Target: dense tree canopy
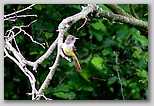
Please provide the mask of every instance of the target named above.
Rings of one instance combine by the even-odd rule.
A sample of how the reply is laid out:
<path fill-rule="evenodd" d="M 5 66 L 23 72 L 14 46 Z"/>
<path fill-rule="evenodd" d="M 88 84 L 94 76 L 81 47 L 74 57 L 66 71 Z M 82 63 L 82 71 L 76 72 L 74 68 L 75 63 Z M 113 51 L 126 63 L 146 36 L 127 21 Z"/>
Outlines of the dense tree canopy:
<path fill-rule="evenodd" d="M 138 26 L 137 27 L 130 24 L 124 23 L 110 19 L 106 17 L 95 17 L 95 15 L 89 14 L 88 17 L 89 19 L 81 29 L 77 30 L 84 23 L 85 19 L 80 20 L 73 24 L 66 34 L 65 39 L 68 34 L 72 34 L 80 38 L 75 44 L 78 52 L 78 57 L 82 68 L 82 72 L 78 72 L 75 70 L 75 66 L 73 62 L 69 62 L 65 59 L 61 57 L 57 68 L 53 77 L 48 86 L 44 91 L 44 95 L 48 98 L 55 100 L 120 100 L 124 99 L 129 100 L 143 100 L 148 99 L 148 34 L 145 29 Z M 37 21 L 31 24 L 29 27 L 25 27 L 24 30 L 34 38 L 34 40 L 40 43 L 45 43 L 45 49 L 39 45 L 32 42 L 30 38 L 22 33 L 16 36 L 16 43 L 17 43 L 22 55 L 29 61 L 35 61 L 47 51 L 49 47 L 56 39 L 58 35 L 57 29 L 62 20 L 68 17 L 76 14 L 82 11 L 82 6 L 88 6 L 85 4 L 37 4 L 32 7 L 32 9 L 21 12 L 20 15 L 32 14 L 37 15 L 37 17 L 33 16 L 25 17 L 14 17 L 15 21 L 5 20 L 4 23 L 4 29 L 5 35 L 8 29 L 9 30 L 14 26 L 21 26 L 30 24 L 33 21 L 37 19 Z M 4 100 L 30 100 L 31 96 L 26 94 L 31 92 L 31 87 L 27 77 L 23 73 L 18 66 L 12 60 L 5 56 L 4 61 Z M 49 67 L 54 63 L 56 56 L 57 52 L 55 48 L 53 53 L 39 65 L 36 72 L 32 71 L 32 67 L 28 66 L 28 69 L 33 73 L 36 78 L 36 88 L 39 89 L 41 85 L 44 81 L 49 72 Z M 148 4 L 135 4 L 131 5 L 125 4 L 118 4 L 119 8 L 124 10 L 128 14 L 138 20 L 142 20 L 144 22 L 148 22 Z M 12 13 L 20 10 L 29 6 L 30 4 L 8 4 L 4 6 L 4 15 Z M 99 7 L 108 12 L 116 14 L 120 14 L 118 10 L 114 10 L 114 5 L 108 5 L 98 4 Z M 16 44 L 13 41 L 12 44 L 15 47 Z M 15 29 L 14 32 L 18 32 Z"/>

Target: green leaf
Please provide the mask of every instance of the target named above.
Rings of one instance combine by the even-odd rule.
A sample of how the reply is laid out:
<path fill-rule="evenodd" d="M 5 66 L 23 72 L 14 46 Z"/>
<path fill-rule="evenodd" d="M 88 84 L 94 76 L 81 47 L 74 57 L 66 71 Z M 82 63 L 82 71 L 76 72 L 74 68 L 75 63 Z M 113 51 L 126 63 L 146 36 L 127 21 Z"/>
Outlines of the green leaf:
<path fill-rule="evenodd" d="M 114 88 L 112 87 L 109 88 L 111 92 L 114 92 Z"/>
<path fill-rule="evenodd" d="M 146 52 L 146 54 L 144 56 L 144 61 L 147 62 L 148 62 L 148 52 Z"/>
<path fill-rule="evenodd" d="M 53 16 L 54 20 L 61 20 L 62 17 L 60 13 L 58 12 L 54 12 Z"/>
<path fill-rule="evenodd" d="M 42 5 L 41 4 L 37 4 L 33 6 L 35 7 L 34 8 L 38 10 L 42 10 Z"/>
<path fill-rule="evenodd" d="M 31 53 L 30 51 L 30 55 L 35 55 L 39 53 L 36 51 L 32 51 Z"/>
<path fill-rule="evenodd" d="M 82 90 L 89 91 L 93 91 L 94 90 L 93 87 L 89 86 L 91 85 L 86 84 L 82 86 Z"/>
<path fill-rule="evenodd" d="M 51 38 L 53 35 L 53 33 L 45 32 L 45 35 L 47 39 Z"/>
<path fill-rule="evenodd" d="M 93 36 L 98 40 L 96 41 L 102 41 L 103 37 L 104 36 L 102 32 L 95 29 L 90 29 L 92 30 L 89 30 L 90 35 Z"/>
<path fill-rule="evenodd" d="M 79 74 L 74 74 L 76 75 L 72 76 L 70 81 L 68 82 L 69 86 L 70 86 L 76 89 L 76 90 L 83 91 L 81 90 L 88 91 L 92 91 L 93 89 L 94 88 L 90 85 L 89 81 L 83 79 L 79 76 L 77 75 Z M 90 77 L 90 76 L 89 75 L 89 77 Z"/>
<path fill-rule="evenodd" d="M 69 92 L 70 90 L 71 88 L 72 90 L 72 87 L 68 85 L 61 84 L 61 85 L 56 88 L 55 91 L 56 92 L 62 91 L 65 92 Z"/>
<path fill-rule="evenodd" d="M 82 68 L 82 73 L 79 74 L 86 80 L 89 81 L 89 77 L 93 75 L 89 72 L 88 68 Z"/>
<path fill-rule="evenodd" d="M 44 93 L 46 94 L 50 94 L 52 92 L 53 88 L 51 87 L 49 87 L 45 89 Z"/>
<path fill-rule="evenodd" d="M 101 70 L 103 67 L 103 59 L 99 57 L 93 57 L 91 61 L 91 62 L 97 69 Z"/>
<path fill-rule="evenodd" d="M 101 46 L 106 47 L 113 45 L 115 45 L 116 44 L 117 46 L 117 42 L 109 38 L 106 38 L 104 42 L 103 40 L 103 45 Z"/>
<path fill-rule="evenodd" d="M 133 33 L 133 38 L 138 41 L 143 45 L 141 46 L 148 46 L 148 41 L 147 37 L 140 35 L 140 33 L 138 32 L 134 34 Z"/>
<path fill-rule="evenodd" d="M 99 21 L 92 24 L 93 27 L 97 30 L 106 30 L 106 26 L 102 23 L 102 20 L 99 20 Z"/>
<path fill-rule="evenodd" d="M 144 70 L 136 69 L 137 73 L 137 75 L 147 79 L 148 78 L 148 74 L 146 70 L 142 69 Z"/>
<path fill-rule="evenodd" d="M 106 11 L 113 12 L 111 10 L 106 7 L 106 6 L 102 4 L 98 4 L 98 6 L 102 8 L 104 10 L 108 10 Z"/>
<path fill-rule="evenodd" d="M 116 34 L 118 37 L 117 39 L 120 41 L 122 41 L 129 38 L 130 36 L 131 35 L 135 33 L 136 33 L 136 29 L 134 28 L 127 29 L 129 28 L 125 27 L 122 27 L 124 28 L 119 29 Z"/>
<path fill-rule="evenodd" d="M 40 80 L 42 82 L 43 82 L 47 76 L 48 72 L 46 70 L 42 75 L 41 73 Z"/>
<path fill-rule="evenodd" d="M 142 49 L 141 50 L 140 48 L 136 50 L 132 55 L 134 58 L 141 59 L 141 55 Z"/>
<path fill-rule="evenodd" d="M 44 60 L 41 65 L 41 67 L 42 65 L 45 69 L 48 64 L 48 60 Z"/>
<path fill-rule="evenodd" d="M 81 10 L 81 9 L 80 5 L 79 5 L 72 4 L 68 6 L 71 7 L 75 9 Z"/>
<path fill-rule="evenodd" d="M 69 99 L 70 100 L 75 98 L 76 94 L 73 92 L 56 92 L 52 94 L 56 96 L 57 96 L 57 97 L 65 99 Z"/>
<path fill-rule="evenodd" d="M 106 49 L 102 50 L 103 57 L 104 56 L 106 56 L 111 54 L 111 51 Z"/>
<path fill-rule="evenodd" d="M 109 85 L 110 85 L 114 83 L 117 79 L 117 77 L 111 77 L 110 79 L 109 77 L 108 84 Z"/>
<path fill-rule="evenodd" d="M 113 65 L 112 68 L 113 66 L 113 70 L 117 71 L 117 65 Z"/>

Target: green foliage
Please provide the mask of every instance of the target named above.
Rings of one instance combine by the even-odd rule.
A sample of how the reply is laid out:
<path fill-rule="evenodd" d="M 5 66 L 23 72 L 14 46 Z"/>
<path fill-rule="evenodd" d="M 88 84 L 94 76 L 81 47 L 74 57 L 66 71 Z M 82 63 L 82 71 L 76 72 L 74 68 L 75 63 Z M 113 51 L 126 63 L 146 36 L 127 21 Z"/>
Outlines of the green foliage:
<path fill-rule="evenodd" d="M 68 85 L 62 85 L 64 84 L 60 85 L 54 92 L 53 95 L 55 95 L 57 97 L 64 99 L 69 99 L 70 100 L 75 98 L 76 94 L 73 92 L 71 92 L 72 87 Z"/>
<path fill-rule="evenodd" d="M 93 17 L 89 15 L 90 21 L 88 21 L 84 27 L 77 31 L 77 27 L 78 28 L 83 24 L 84 20 L 80 20 L 71 27 L 68 33 L 73 34 L 80 38 L 75 44 L 79 55 L 79 61 L 81 64 L 82 72 L 75 71 L 74 62 L 70 63 L 66 60 L 61 57 L 59 65 L 57 68 L 53 78 L 48 86 L 45 90 L 44 94 L 51 99 L 59 100 L 63 99 L 66 100 L 121 100 L 122 98 L 119 80 L 118 79 L 114 52 L 119 52 L 118 61 L 118 70 L 122 83 L 124 91 L 124 95 L 126 100 L 144 100 L 148 98 L 148 37 L 139 32 L 140 31 L 131 26 L 126 24 L 122 24 L 118 22 L 112 22 L 106 19 L 102 18 Z M 52 5 L 46 4 L 37 4 L 31 8 L 34 9 L 25 11 L 21 14 L 37 14 L 38 18 L 34 17 L 20 18 L 15 22 L 4 21 L 4 32 L 10 28 L 15 25 L 27 25 L 33 20 L 37 19 L 38 20 L 29 27 L 30 28 L 25 28 L 28 33 L 33 36 L 34 40 L 46 44 L 46 48 L 44 49 L 38 45 L 32 43 L 30 39 L 26 35 L 21 34 L 16 37 L 16 40 L 23 55 L 27 60 L 34 61 L 44 54 L 49 47 L 54 41 L 58 37 L 58 32 L 56 32 L 61 21 L 65 18 L 74 15 L 82 10 L 81 6 L 85 6 L 87 5 L 71 4 L 56 4 Z M 25 94 L 31 92 L 31 87 L 27 77 L 23 73 L 16 64 L 7 58 L 4 58 L 4 100 L 20 100 L 31 99 L 31 97 Z M 56 55 L 56 50 L 41 64 L 39 66 L 36 73 L 32 72 L 36 78 L 36 84 L 37 88 L 39 88 L 48 74 L 49 70 L 48 68 L 54 63 Z M 148 22 L 148 16 L 144 14 L 148 14 L 148 5 L 144 4 L 135 4 L 134 7 L 135 11 L 139 18 L 147 22 Z M 17 11 L 26 7 L 30 5 L 13 4 L 9 4 L 4 7 L 4 14 L 8 14 L 15 11 L 13 9 Z M 126 11 L 126 12 L 130 13 L 128 5 L 124 4 L 118 5 Z M 103 9 L 111 12 L 112 11 L 102 4 L 98 5 Z M 32 67 L 27 67 L 31 70 L 32 70 Z"/>

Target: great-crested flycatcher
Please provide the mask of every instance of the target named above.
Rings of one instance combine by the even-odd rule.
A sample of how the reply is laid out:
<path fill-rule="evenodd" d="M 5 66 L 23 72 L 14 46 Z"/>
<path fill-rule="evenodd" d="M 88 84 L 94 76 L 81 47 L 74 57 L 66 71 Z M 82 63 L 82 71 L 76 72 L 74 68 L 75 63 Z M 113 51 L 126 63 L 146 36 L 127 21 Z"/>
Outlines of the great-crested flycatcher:
<path fill-rule="evenodd" d="M 77 57 L 76 54 L 76 49 L 74 45 L 75 41 L 78 39 L 80 39 L 72 35 L 68 35 L 65 41 L 62 45 L 62 52 L 63 52 L 65 56 L 67 56 L 70 61 L 70 58 L 72 58 L 75 64 L 77 71 L 81 72 L 82 70 Z"/>

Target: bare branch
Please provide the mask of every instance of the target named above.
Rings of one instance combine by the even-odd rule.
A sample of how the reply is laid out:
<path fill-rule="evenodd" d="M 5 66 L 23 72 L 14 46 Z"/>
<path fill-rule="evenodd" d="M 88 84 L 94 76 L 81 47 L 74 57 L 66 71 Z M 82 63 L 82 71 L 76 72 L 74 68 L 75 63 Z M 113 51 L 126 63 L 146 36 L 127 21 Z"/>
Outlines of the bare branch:
<path fill-rule="evenodd" d="M 63 38 L 65 34 L 74 23 L 81 19 L 84 19 L 88 14 L 93 12 L 96 11 L 97 13 L 98 6 L 95 4 L 90 4 L 86 7 L 84 7 L 82 11 L 72 16 L 66 18 L 59 24 L 57 32 L 58 30 L 59 32 L 58 36 L 57 40 L 58 38 L 58 43 L 57 54 L 56 59 L 52 67 L 48 68 L 50 69 L 50 71 L 45 80 L 40 88 L 38 92 L 38 95 L 42 94 L 46 88 L 47 88 L 49 84 L 52 79 L 53 76 L 55 72 L 55 70 L 59 63 L 61 52 L 61 46 L 63 42 Z M 38 100 L 41 98 L 39 97 L 36 99 Z"/>
<path fill-rule="evenodd" d="M 29 79 L 31 85 L 32 91 L 31 93 L 32 97 L 32 101 L 35 97 L 35 95 L 37 92 L 35 85 L 36 80 L 34 75 L 27 69 L 25 60 L 26 60 L 22 54 L 21 53 L 18 47 L 15 37 L 21 33 L 22 32 L 26 35 L 30 37 L 31 41 L 42 46 L 43 47 L 44 47 L 41 43 L 34 41 L 31 35 L 30 35 L 24 30 L 21 28 L 28 27 L 35 22 L 37 21 L 35 20 L 33 21 L 29 24 L 25 26 L 15 26 L 11 28 L 12 29 L 6 31 L 4 38 L 5 38 L 4 43 L 4 48 L 5 56 L 4 58 L 8 57 L 10 59 L 15 62 L 15 63 L 23 72 Z M 4 18 L 9 20 L 10 22 L 11 20 L 9 19 L 14 18 L 20 17 L 31 16 L 37 16 L 35 15 L 22 15 L 18 16 L 17 13 L 19 13 L 31 8 L 33 5 L 32 5 L 28 7 L 19 11 L 6 15 L 4 15 Z M 12 41 L 14 41 L 16 49 L 11 45 Z M 15 33 L 16 28 L 19 31 Z M 15 56 L 11 56 L 10 52 Z M 11 15 L 15 15 L 16 16 L 11 16 Z"/>
<path fill-rule="evenodd" d="M 4 47 L 4 51 L 6 55 L 6 57 L 7 57 L 16 63 L 18 66 L 29 79 L 31 85 L 32 91 L 32 98 L 34 98 L 34 94 L 36 94 L 37 90 L 36 91 L 35 84 L 36 80 L 33 74 L 27 69 L 25 65 L 21 64 L 21 60 L 20 62 L 19 57 L 16 59 L 10 55 L 9 54 L 5 48 Z M 10 52 L 11 50 L 14 54 L 15 55 L 17 54 L 15 50 L 16 49 L 10 48 Z M 14 56 L 16 57 L 18 56 Z M 18 60 L 17 61 L 17 59 L 18 59 Z"/>
<path fill-rule="evenodd" d="M 33 67 L 33 70 L 35 70 L 35 72 L 39 64 L 41 64 L 45 59 L 49 57 L 49 56 L 53 51 L 57 45 L 58 39 L 56 39 L 48 49 L 39 59 L 34 62 L 33 62 L 26 60 L 25 61 L 27 64 L 28 65 Z"/>
<path fill-rule="evenodd" d="M 30 35 L 24 30 L 21 28 L 28 27 L 32 24 L 38 20 L 35 20 L 33 21 L 29 24 L 25 26 L 16 26 L 12 27 L 12 29 L 5 31 L 8 33 L 9 31 L 9 33 L 7 37 L 8 39 L 6 40 L 11 41 L 13 40 L 11 39 L 14 39 L 18 34 L 19 36 L 19 33 L 23 32 L 24 34 L 25 35 L 26 35 L 30 38 L 32 42 L 37 44 L 43 47 L 43 49 L 44 47 L 45 49 L 44 44 L 43 42 L 42 44 L 34 40 L 32 36 Z M 16 29 L 20 29 L 19 30 L 16 34 L 12 31 Z M 11 33 L 11 37 L 9 37 L 10 35 Z"/>

